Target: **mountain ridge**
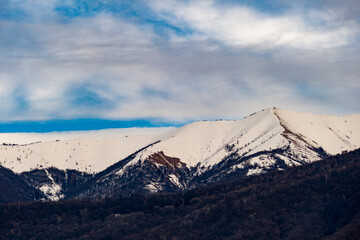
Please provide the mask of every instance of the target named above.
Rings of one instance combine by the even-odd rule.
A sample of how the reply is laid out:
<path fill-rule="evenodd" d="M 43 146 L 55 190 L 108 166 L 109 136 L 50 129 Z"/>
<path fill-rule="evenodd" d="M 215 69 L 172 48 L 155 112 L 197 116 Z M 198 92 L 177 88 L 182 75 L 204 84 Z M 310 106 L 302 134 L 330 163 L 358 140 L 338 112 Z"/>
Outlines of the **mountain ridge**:
<path fill-rule="evenodd" d="M 360 114 L 342 117 L 336 116 L 325 116 L 306 113 L 300 113 L 274 108 L 270 108 L 255 113 L 240 120 L 230 121 L 200 121 L 191 123 L 177 129 L 158 135 L 140 135 L 124 136 L 117 138 L 97 140 L 81 139 L 39 143 L 23 146 L 18 145 L 0 146 L 2 156 L 0 163 L 20 174 L 28 172 L 27 176 L 39 176 L 30 172 L 40 169 L 44 169 L 42 179 L 37 182 L 30 179 L 26 179 L 32 187 L 57 193 L 58 197 L 52 195 L 54 200 L 62 197 L 70 198 L 116 197 L 122 195 L 181 191 L 209 185 L 235 175 L 244 176 L 263 173 L 274 170 L 282 170 L 288 167 L 300 165 L 320 160 L 328 156 L 360 148 Z M 66 172 L 72 168 L 79 184 L 70 188 L 60 188 L 66 181 L 60 178 L 66 174 L 45 171 L 52 166 Z M 60 179 L 56 184 L 52 179 L 52 173 Z M 93 176 L 88 178 L 81 178 L 89 174 Z M 48 178 L 47 183 L 43 179 Z"/>

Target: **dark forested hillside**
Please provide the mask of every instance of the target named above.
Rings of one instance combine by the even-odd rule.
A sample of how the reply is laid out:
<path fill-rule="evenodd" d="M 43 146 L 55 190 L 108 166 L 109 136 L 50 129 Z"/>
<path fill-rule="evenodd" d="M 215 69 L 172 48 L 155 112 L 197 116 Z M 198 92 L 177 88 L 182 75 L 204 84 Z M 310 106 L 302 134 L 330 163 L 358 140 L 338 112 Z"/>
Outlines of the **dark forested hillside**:
<path fill-rule="evenodd" d="M 60 202 L 41 202 L 0 205 L 0 235 L 2 239 L 168 239 L 325 239 L 329 240 L 342 239 L 360 239 L 360 149 L 346 154 L 333 157 L 307 165 L 274 172 L 178 194 L 161 194 L 146 196 L 135 195 L 127 198 L 92 201 L 71 200 Z"/>
<path fill-rule="evenodd" d="M 25 182 L 17 175 L 10 170 L 1 166 L 0 167 L 0 203 L 14 202 L 21 201 L 31 201 L 38 200 L 45 197 L 40 191 L 30 186 Z"/>

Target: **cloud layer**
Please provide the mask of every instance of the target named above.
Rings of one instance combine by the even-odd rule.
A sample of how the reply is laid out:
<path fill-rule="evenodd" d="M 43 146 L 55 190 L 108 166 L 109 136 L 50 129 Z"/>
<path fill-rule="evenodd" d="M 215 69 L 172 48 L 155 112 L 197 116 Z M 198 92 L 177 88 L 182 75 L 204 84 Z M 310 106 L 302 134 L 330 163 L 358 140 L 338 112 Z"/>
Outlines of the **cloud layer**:
<path fill-rule="evenodd" d="M 152 1 L 133 3 L 129 1 L 21 1 L 0 1 L 0 57 L 0 121 L 88 118 L 124 119 L 155 118 L 173 121 L 185 121 L 199 119 L 228 118 L 239 118 L 254 111 L 273 106 L 295 110 L 334 114 L 346 114 L 360 111 L 360 52 L 359 43 L 360 37 L 359 4 L 355 1 L 345 1 L 339 6 L 333 1 L 321 8 L 310 5 L 285 5 L 280 1 L 275 1 L 280 10 L 275 12 L 269 7 L 249 6 L 235 1 L 230 4 L 217 1 Z"/>

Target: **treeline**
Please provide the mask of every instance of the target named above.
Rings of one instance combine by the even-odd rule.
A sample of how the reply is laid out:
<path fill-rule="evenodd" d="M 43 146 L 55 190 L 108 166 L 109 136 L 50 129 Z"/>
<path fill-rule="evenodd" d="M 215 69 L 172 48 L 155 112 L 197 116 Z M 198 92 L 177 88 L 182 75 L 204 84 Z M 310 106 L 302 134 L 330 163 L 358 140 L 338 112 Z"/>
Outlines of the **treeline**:
<path fill-rule="evenodd" d="M 247 178 L 227 183 L 220 184 L 179 194 L 159 194 L 147 196 L 136 195 L 127 198 L 86 201 L 75 200 L 58 202 L 42 202 L 0 205 L 0 238 L 5 239 L 162 239 L 325 239 L 329 240 L 340 239 L 360 239 L 360 149 L 352 152 L 307 165 Z"/>

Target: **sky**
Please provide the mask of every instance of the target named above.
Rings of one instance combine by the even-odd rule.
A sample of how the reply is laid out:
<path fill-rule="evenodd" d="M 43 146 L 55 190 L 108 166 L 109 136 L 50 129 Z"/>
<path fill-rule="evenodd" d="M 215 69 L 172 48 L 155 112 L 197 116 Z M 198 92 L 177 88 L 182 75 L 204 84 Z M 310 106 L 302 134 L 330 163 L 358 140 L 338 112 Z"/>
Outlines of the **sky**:
<path fill-rule="evenodd" d="M 176 126 L 197 120 L 238 119 L 265 108 L 274 107 L 297 111 L 336 115 L 360 113 L 360 0 L 310 0 L 298 1 L 272 0 L 194 0 L 166 0 L 137 1 L 125 0 L 0 0 L 0 132 L 81 130 L 116 127 L 143 127 Z"/>

